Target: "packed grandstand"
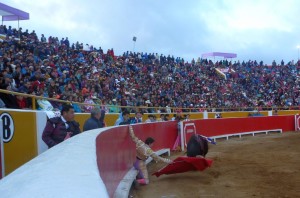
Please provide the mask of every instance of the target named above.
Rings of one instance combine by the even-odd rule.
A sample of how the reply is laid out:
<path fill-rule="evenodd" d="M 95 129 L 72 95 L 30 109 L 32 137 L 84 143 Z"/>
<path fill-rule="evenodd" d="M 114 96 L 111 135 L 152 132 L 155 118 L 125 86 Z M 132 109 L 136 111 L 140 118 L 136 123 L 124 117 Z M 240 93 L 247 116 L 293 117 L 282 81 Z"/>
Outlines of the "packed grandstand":
<path fill-rule="evenodd" d="M 282 61 L 279 65 L 274 61 L 271 66 L 264 63 L 250 60 L 245 62 L 223 60 L 215 62 L 205 59 L 197 58 L 188 63 L 179 57 L 167 56 L 155 53 L 124 52 L 121 56 L 116 56 L 111 48 L 105 53 L 101 48 L 97 49 L 92 46 L 88 46 L 78 42 L 70 44 L 68 37 L 60 39 L 53 36 L 46 38 L 43 34 L 39 37 L 36 32 L 8 27 L 1 25 L 0 30 L 1 37 L 0 48 L 0 89 L 45 97 L 34 100 L 20 95 L 1 93 L 0 107 L 19 109 L 30 109 L 34 108 L 48 110 L 60 109 L 62 103 L 46 99 L 51 98 L 72 102 L 76 112 L 89 112 L 94 104 L 107 108 L 107 112 L 116 113 L 120 112 L 122 106 L 141 107 L 145 113 L 168 113 L 179 110 L 197 112 L 207 109 L 211 111 L 234 110 L 238 109 L 249 110 L 268 108 L 276 108 L 295 109 L 300 103 L 299 87 L 300 83 L 298 76 L 300 62 L 291 61 L 286 64 Z M 227 71 L 220 75 L 222 69 Z M 87 105 L 81 105 L 75 102 L 83 103 Z M 36 102 L 33 106 L 32 101 Z"/>

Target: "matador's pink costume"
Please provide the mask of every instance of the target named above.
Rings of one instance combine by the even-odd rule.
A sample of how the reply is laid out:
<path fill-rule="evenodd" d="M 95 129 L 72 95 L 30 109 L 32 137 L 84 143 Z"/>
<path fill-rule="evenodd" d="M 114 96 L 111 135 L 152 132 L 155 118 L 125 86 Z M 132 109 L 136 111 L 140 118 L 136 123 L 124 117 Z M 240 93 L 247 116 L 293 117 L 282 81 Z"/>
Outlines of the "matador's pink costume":
<path fill-rule="evenodd" d="M 149 178 L 147 169 L 145 161 L 149 158 L 147 157 L 151 157 L 156 161 L 161 161 L 167 163 L 172 163 L 172 160 L 158 156 L 149 146 L 135 136 L 132 126 L 129 126 L 129 129 L 130 135 L 132 139 L 136 144 L 136 148 L 137 152 L 136 160 L 134 164 L 134 167 L 139 171 L 137 177 L 137 179 L 138 183 L 143 184 L 148 184 L 149 182 Z"/>

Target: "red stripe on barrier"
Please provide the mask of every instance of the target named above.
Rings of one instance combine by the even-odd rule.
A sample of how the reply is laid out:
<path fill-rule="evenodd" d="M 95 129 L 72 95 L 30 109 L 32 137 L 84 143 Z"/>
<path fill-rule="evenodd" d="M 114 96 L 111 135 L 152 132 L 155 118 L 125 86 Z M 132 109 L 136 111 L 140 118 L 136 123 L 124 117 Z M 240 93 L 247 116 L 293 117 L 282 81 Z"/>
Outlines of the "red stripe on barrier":
<path fill-rule="evenodd" d="M 107 189 L 109 196 L 112 197 L 118 185 L 125 175 L 133 165 L 136 158 L 136 154 L 135 145 L 131 139 L 128 130 L 128 126 L 119 126 L 121 127 L 113 128 L 109 129 L 101 133 L 96 139 L 97 164 L 99 169 L 100 175 Z M 177 136 L 177 122 L 163 122 L 161 123 L 140 124 L 132 126 L 137 137 L 144 141 L 146 138 L 150 136 L 154 138 L 155 142 L 153 146 L 153 150 L 157 150 L 163 148 L 170 148 L 172 147 Z"/>
<path fill-rule="evenodd" d="M 133 128 L 137 137 L 144 141 L 147 137 L 151 137 L 155 139 L 155 143 L 154 143 L 152 148 L 154 151 L 157 150 L 164 148 L 172 148 L 177 136 L 178 129 L 177 128 L 177 122 L 173 121 L 174 122 L 159 122 L 147 124 L 142 124 L 134 125 Z"/>
<path fill-rule="evenodd" d="M 197 133 L 207 136 L 216 136 L 230 134 L 245 132 L 276 129 L 282 129 L 283 132 L 288 131 L 295 131 L 295 125 L 294 116 L 276 116 L 260 117 L 238 118 L 213 119 L 195 120 L 196 121 L 184 122 L 187 123 L 195 123 L 197 131 Z"/>
<path fill-rule="evenodd" d="M 123 126 L 121 127 L 109 129 L 101 133 L 96 139 L 97 164 L 99 169 L 100 175 L 107 189 L 109 196 L 113 198 L 113 194 L 121 180 L 130 168 L 131 168 L 135 158 L 135 145 L 131 140 L 129 135 L 127 126 Z"/>

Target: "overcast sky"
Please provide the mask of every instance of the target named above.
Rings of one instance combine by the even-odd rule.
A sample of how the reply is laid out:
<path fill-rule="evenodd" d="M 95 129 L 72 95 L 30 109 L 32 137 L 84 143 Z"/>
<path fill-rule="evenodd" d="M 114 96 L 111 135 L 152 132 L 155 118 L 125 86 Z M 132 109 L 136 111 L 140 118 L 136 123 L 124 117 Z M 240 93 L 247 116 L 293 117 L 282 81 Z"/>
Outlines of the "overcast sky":
<path fill-rule="evenodd" d="M 43 33 L 48 38 L 49 36 L 66 37 L 72 42 L 78 41 L 85 44 L 91 44 L 97 47 L 102 47 L 105 51 L 109 48 L 114 48 L 116 56 L 126 51 L 153 52 L 161 54 L 179 56 L 189 60 L 196 58 L 207 52 L 228 52 L 237 53 L 237 60 L 262 60 L 269 65 L 274 59 L 280 62 L 282 58 L 285 62 L 298 59 L 298 52 L 297 45 L 300 45 L 300 11 L 300 0 L 251 0 L 245 1 L 237 0 L 161 0 L 45 0 L 2 0 L 3 3 L 30 13 L 30 21 L 20 21 L 20 27 L 30 31 L 35 30 L 39 37 Z M 18 22 L 3 23 L 17 27 Z M 137 37 L 134 49 L 133 36 Z"/>

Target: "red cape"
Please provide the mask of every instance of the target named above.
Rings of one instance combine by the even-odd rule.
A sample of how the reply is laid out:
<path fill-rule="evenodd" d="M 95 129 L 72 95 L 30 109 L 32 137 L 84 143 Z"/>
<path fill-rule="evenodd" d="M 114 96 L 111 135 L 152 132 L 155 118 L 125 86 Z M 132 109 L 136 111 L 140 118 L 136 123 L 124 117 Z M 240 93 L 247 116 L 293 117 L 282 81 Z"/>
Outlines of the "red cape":
<path fill-rule="evenodd" d="M 158 177 L 163 174 L 170 174 L 181 173 L 189 171 L 194 171 L 199 170 L 197 171 L 202 171 L 208 167 L 210 167 L 213 161 L 209 159 L 197 157 L 179 157 L 175 159 L 172 164 L 169 164 L 163 168 L 156 172 L 151 175 L 155 175 Z"/>

